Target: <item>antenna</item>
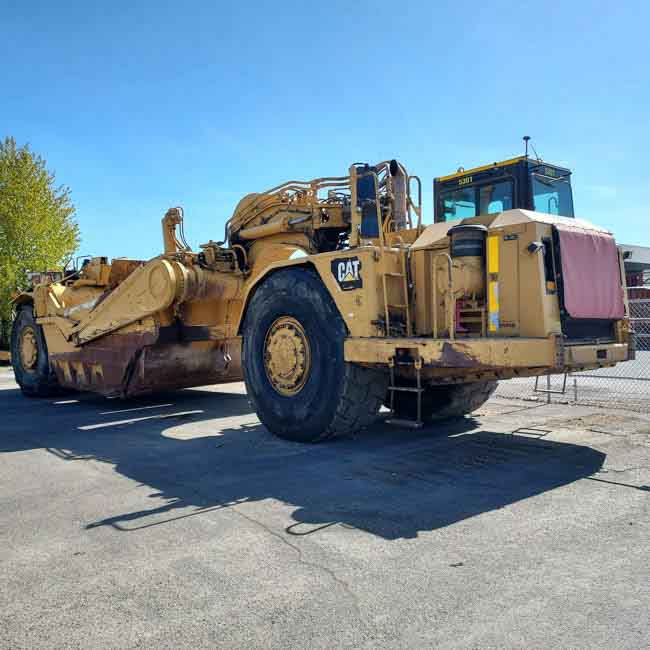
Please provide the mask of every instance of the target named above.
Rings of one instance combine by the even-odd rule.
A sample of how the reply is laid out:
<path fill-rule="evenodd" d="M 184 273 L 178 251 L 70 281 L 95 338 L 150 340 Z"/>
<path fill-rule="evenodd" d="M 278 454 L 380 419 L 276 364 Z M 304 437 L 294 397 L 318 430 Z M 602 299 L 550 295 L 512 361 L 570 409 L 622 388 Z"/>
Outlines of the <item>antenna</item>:
<path fill-rule="evenodd" d="M 525 135 L 522 139 L 524 140 L 525 146 L 525 154 L 527 158 L 528 156 L 529 141 L 531 140 L 531 136 Z M 530 146 L 538 162 L 541 162 L 542 160 L 538 154 L 531 142 Z"/>

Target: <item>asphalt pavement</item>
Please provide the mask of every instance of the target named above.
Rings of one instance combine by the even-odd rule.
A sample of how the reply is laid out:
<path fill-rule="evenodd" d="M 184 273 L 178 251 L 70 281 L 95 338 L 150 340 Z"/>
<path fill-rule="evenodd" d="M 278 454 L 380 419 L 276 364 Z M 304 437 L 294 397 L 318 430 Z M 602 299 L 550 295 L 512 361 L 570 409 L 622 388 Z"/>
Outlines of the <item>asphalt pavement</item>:
<path fill-rule="evenodd" d="M 647 648 L 650 643 L 650 418 L 642 413 L 493 398 L 471 418 L 443 421 L 419 431 L 396 429 L 382 422 L 360 435 L 320 445 L 304 445 L 277 440 L 263 428 L 249 406 L 241 384 L 210 387 L 128 401 L 73 394 L 54 399 L 23 398 L 7 369 L 0 368 L 0 648 Z"/>

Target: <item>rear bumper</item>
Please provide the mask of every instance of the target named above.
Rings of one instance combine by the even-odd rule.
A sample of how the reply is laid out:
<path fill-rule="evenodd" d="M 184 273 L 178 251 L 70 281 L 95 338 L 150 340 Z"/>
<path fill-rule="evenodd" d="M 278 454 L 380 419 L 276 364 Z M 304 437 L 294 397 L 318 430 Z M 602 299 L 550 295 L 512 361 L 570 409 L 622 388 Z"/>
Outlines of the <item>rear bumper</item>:
<path fill-rule="evenodd" d="M 626 344 L 616 343 L 618 344 L 592 345 L 574 345 L 565 347 L 566 365 L 581 367 L 587 365 L 603 366 L 626 361 L 634 357 L 633 349 Z"/>
<path fill-rule="evenodd" d="M 627 360 L 629 356 L 628 344 L 612 343 L 597 345 L 564 345 L 560 338 L 485 338 L 449 340 L 413 338 L 363 338 L 351 337 L 345 340 L 344 360 L 355 363 L 389 365 L 399 356 L 406 355 L 415 358 L 420 358 L 424 367 L 465 371 L 510 369 L 514 370 L 535 369 L 539 371 L 554 370 L 559 372 L 606 366 Z"/>

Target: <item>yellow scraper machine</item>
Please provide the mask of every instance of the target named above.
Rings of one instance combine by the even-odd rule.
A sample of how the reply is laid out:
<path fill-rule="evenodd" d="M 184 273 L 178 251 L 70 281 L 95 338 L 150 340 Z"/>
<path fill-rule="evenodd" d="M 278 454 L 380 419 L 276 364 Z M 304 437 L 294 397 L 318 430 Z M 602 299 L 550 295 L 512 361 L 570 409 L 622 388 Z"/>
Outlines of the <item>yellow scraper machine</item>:
<path fill-rule="evenodd" d="M 183 210 L 172 207 L 162 219 L 164 251 L 152 260 L 93 258 L 58 281 L 46 281 L 17 297 L 11 346 L 16 378 L 26 396 L 39 396 L 70 388 L 126 397 L 159 390 L 243 380 L 261 422 L 273 433 L 291 440 L 314 442 L 369 426 L 383 404 L 391 408 L 393 420 L 417 426 L 432 418 L 466 415 L 481 406 L 495 390 L 497 380 L 610 366 L 633 355 L 621 256 L 610 232 L 574 217 L 569 170 L 524 156 L 435 179 L 434 224 L 422 225 L 421 181 L 395 159 L 374 164 L 353 163 L 347 175 L 286 183 L 242 198 L 226 225 L 224 241 L 209 241 L 193 251 L 183 236 Z"/>

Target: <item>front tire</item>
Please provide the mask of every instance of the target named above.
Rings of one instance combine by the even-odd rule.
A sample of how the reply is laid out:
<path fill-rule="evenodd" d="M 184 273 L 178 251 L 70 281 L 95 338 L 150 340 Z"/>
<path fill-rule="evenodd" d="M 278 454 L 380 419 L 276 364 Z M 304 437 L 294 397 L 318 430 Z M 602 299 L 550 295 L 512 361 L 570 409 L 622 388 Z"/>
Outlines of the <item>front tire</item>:
<path fill-rule="evenodd" d="M 348 331 L 331 297 L 316 273 L 303 267 L 280 270 L 267 278 L 255 291 L 247 310 L 243 331 L 242 361 L 247 392 L 262 423 L 275 435 L 292 441 L 317 442 L 339 435 L 352 433 L 371 424 L 376 418 L 387 388 L 387 373 L 344 362 L 343 345 Z"/>
<path fill-rule="evenodd" d="M 45 397 L 59 393 L 59 385 L 49 363 L 48 352 L 44 334 L 41 326 L 37 324 L 33 312 L 32 305 L 22 305 L 18 310 L 12 327 L 11 342 L 11 359 L 16 381 L 25 395 L 32 397 Z"/>

